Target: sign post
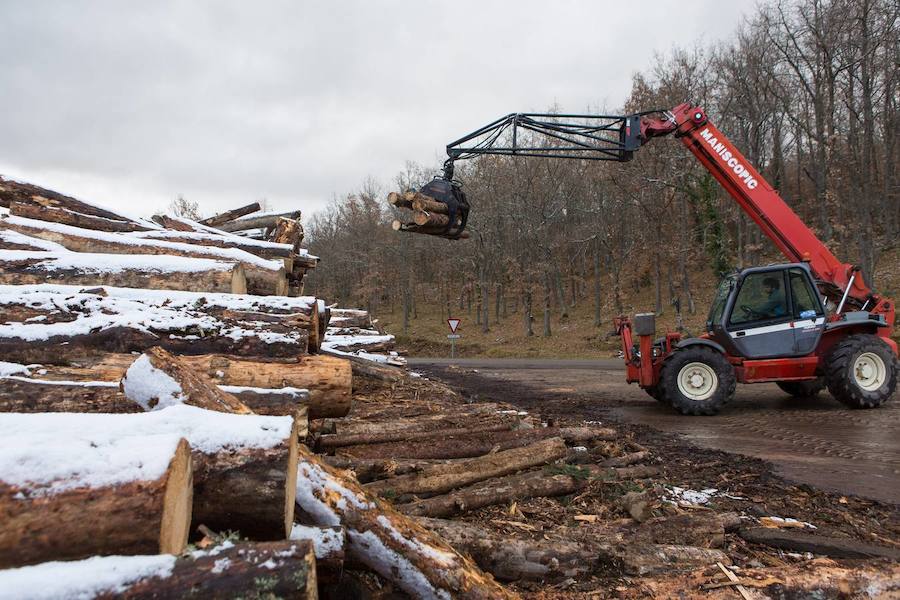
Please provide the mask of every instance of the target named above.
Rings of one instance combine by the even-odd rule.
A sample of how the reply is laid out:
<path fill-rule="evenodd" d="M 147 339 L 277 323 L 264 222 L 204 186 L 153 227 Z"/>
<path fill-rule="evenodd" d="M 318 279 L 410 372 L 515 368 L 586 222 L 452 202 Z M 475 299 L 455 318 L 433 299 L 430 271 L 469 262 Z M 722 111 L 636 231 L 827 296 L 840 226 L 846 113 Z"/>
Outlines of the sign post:
<path fill-rule="evenodd" d="M 451 342 L 451 359 L 455 357 L 455 346 L 456 340 L 462 337 L 458 334 L 456 332 L 462 320 L 455 318 L 448 318 L 447 321 L 449 328 L 451 332 L 447 337 Z"/>

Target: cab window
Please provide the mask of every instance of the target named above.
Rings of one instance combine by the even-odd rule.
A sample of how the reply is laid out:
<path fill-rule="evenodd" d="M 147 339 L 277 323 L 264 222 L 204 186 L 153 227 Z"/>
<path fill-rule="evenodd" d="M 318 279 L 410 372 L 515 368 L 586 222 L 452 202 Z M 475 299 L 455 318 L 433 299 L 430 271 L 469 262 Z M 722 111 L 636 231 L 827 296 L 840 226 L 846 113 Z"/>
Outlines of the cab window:
<path fill-rule="evenodd" d="M 784 318 L 789 316 L 788 308 L 784 286 L 784 278 L 781 271 L 753 273 L 745 277 L 742 282 L 732 312 L 729 323 L 733 325 Z"/>
<path fill-rule="evenodd" d="M 808 319 L 823 315 L 820 303 L 817 300 L 816 292 L 803 272 L 798 269 L 791 269 L 789 275 L 793 297 L 793 316 L 797 319 Z"/>

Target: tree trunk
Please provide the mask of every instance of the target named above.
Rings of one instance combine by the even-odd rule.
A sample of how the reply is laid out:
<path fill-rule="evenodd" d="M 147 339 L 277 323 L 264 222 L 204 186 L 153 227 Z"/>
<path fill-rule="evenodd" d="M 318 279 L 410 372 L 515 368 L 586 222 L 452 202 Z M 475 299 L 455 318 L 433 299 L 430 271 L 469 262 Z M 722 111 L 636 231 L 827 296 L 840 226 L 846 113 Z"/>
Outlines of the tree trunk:
<path fill-rule="evenodd" d="M 600 327 L 602 323 L 602 298 L 600 260 L 600 251 L 598 246 L 595 242 L 593 253 L 593 282 L 594 304 L 594 319 L 593 323 L 595 327 Z"/>
<path fill-rule="evenodd" d="M 395 477 L 370 484 L 365 487 L 370 491 L 382 495 L 389 493 L 394 495 L 415 494 L 419 496 L 445 493 L 454 489 L 489 479 L 499 477 L 552 462 L 565 456 L 567 451 L 565 443 L 561 438 L 549 438 L 521 448 L 516 448 L 450 464 L 427 467 L 418 473 Z"/>
<path fill-rule="evenodd" d="M 522 447 L 540 440 L 555 437 L 561 437 L 570 443 L 581 443 L 598 439 L 616 439 L 617 433 L 610 429 L 565 428 L 545 428 L 492 432 L 470 432 L 465 429 L 449 430 L 444 432 L 441 439 L 429 439 L 427 444 L 418 441 L 385 443 L 342 447 L 340 454 L 357 458 L 416 458 L 420 459 L 467 458 L 485 455 L 493 451 Z"/>
<path fill-rule="evenodd" d="M 248 290 L 243 266 L 232 262 L 176 256 L 153 256 L 80 253 L 32 252 L 13 250 L 0 250 L 0 284 L 17 285 L 52 283 L 91 285 L 108 285 L 122 287 L 244 294 Z"/>
<path fill-rule="evenodd" d="M 296 253 L 299 249 L 304 236 L 302 225 L 299 219 L 294 220 L 283 218 L 279 218 L 276 223 L 275 231 L 271 237 L 271 242 L 276 243 L 290 245 Z"/>
<path fill-rule="evenodd" d="M 530 337 L 534 336 L 533 325 L 534 320 L 532 306 L 532 292 L 530 286 L 524 291 L 523 308 L 523 323 L 524 333 L 526 337 Z"/>
<path fill-rule="evenodd" d="M 290 271 L 293 267 L 296 259 L 295 252 L 292 248 L 283 244 L 254 240 L 224 233 L 219 234 L 202 230 L 196 232 L 167 229 L 128 234 L 128 237 L 144 240 L 154 240 L 221 248 L 232 248 L 244 251 L 264 259 L 278 259 L 284 261 L 286 271 Z M 173 222 L 184 224 L 184 219 Z"/>
<path fill-rule="evenodd" d="M 74 252 L 90 252 L 108 254 L 127 254 L 166 255 L 209 259 L 242 263 L 250 292 L 261 295 L 284 295 L 288 289 L 284 266 L 279 262 L 268 260 L 234 248 L 221 248 L 137 238 L 125 234 L 101 232 L 58 224 L 49 229 L 39 221 L 14 217 L 0 219 L 0 228 L 14 231 L 37 238 L 55 242 Z"/>
<path fill-rule="evenodd" d="M 178 356 L 194 372 L 204 374 L 231 393 L 244 399 L 250 408 L 259 414 L 274 415 L 291 415 L 297 407 L 294 397 L 300 405 L 308 405 L 311 419 L 346 416 L 350 411 L 352 396 L 352 375 L 351 360 L 320 355 L 268 361 L 256 361 L 221 355 Z M 136 358 L 128 354 L 106 354 L 96 358 L 81 358 L 72 366 L 44 366 L 41 380 L 84 382 L 88 381 L 119 382 Z M 309 392 L 309 402 L 303 400 L 303 389 Z"/>
<path fill-rule="evenodd" d="M 570 541 L 555 540 L 551 541 L 514 539 L 506 535 L 499 534 L 471 523 L 423 517 L 416 519 L 420 524 L 439 535 L 458 551 L 471 556 L 480 567 L 501 581 L 519 581 L 523 580 L 556 581 L 561 579 L 589 577 L 598 570 L 598 545 L 588 545 Z"/>
<path fill-rule="evenodd" d="M 12 202 L 39 202 L 45 205 L 64 209 L 84 215 L 99 217 L 109 220 L 129 222 L 130 219 L 62 194 L 30 184 L 7 180 L 0 178 L 0 206 L 9 208 Z"/>
<path fill-rule="evenodd" d="M 552 292 L 551 293 L 550 277 L 549 272 L 546 276 L 544 294 L 543 317 L 543 337 L 551 337 L 550 309 Z"/>
<path fill-rule="evenodd" d="M 298 469 L 297 488 L 297 504 L 307 522 L 322 526 L 344 525 L 347 533 L 349 555 L 386 578 L 412 597 L 449 597 L 465 599 L 486 598 L 514 598 L 518 596 L 506 590 L 478 568 L 472 561 L 456 552 L 445 542 L 364 490 L 358 483 L 324 464 L 308 450 L 301 448 L 301 461 Z"/>
<path fill-rule="evenodd" d="M 0 471 L 0 514 L 4 515 L 0 535 L 0 568 L 10 568 L 53 560 L 72 560 L 100 554 L 131 554 L 180 553 L 186 545 L 191 520 L 192 470 L 190 445 L 178 435 L 120 437 L 116 432 L 59 430 L 65 428 L 49 415 L 0 415 L 0 429 L 3 433 L 4 445 L 0 452 L 10 459 L 1 461 L 6 465 L 32 464 L 26 481 L 14 472 Z M 50 480 L 42 484 L 40 466 L 65 459 L 67 478 L 61 480 L 59 464 L 55 466 Z M 36 431 L 32 425 L 38 419 L 44 419 L 44 426 Z"/>
<path fill-rule="evenodd" d="M 395 426 L 388 422 L 385 427 L 377 427 L 373 423 L 371 428 L 345 431 L 343 426 L 337 425 L 339 433 L 322 435 L 319 440 L 318 449 L 331 450 L 347 446 L 419 440 L 440 436 L 456 431 L 479 432 L 508 431 L 521 426 L 521 420 L 515 415 L 436 415 L 436 419 L 410 419 Z"/>
<path fill-rule="evenodd" d="M 279 218 L 284 218 L 292 220 L 297 220 L 301 218 L 301 211 L 297 210 L 282 213 L 248 217 L 231 220 L 217 227 L 226 232 L 233 232 L 259 229 L 276 228 Z"/>
<path fill-rule="evenodd" d="M 175 404 L 182 403 L 214 411 L 238 414 L 253 414 L 249 408 L 232 395 L 220 389 L 212 379 L 205 375 L 196 371 L 190 364 L 174 356 L 160 347 L 153 347 L 145 351 L 127 370 L 121 381 L 121 389 L 127 397 L 149 410 Z"/>
<path fill-rule="evenodd" d="M 10 207 L 10 214 L 14 216 L 74 226 L 108 232 L 120 232 L 145 231 L 151 228 L 136 223 L 83 214 L 58 205 L 54 206 L 54 201 L 39 197 L 34 197 L 30 200 L 22 202 L 11 202 Z"/>
<path fill-rule="evenodd" d="M 235 219 L 262 210 L 258 201 L 250 204 L 218 214 L 212 217 L 198 221 L 202 224 L 211 227 L 217 227 Z"/>
<path fill-rule="evenodd" d="M 29 590 L 38 594 L 48 586 L 79 598 L 142 600 L 200 598 L 218 600 L 229 600 L 235 598 L 292 598 L 314 600 L 317 596 L 317 566 L 312 543 L 305 541 L 281 541 L 257 543 L 222 543 L 207 550 L 195 550 L 183 556 L 121 556 L 97 557 L 64 565 L 57 563 L 34 566 L 26 572 L 0 572 L 0 588 L 15 589 L 4 585 L 6 577 L 27 596 Z M 104 576 L 86 578 L 84 574 L 97 572 Z"/>

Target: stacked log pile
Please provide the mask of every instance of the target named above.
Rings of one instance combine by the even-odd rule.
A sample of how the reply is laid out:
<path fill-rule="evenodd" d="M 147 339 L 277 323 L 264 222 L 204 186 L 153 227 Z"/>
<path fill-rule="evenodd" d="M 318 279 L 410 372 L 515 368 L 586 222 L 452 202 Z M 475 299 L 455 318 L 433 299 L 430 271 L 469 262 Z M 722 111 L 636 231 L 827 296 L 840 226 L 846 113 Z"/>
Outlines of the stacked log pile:
<path fill-rule="evenodd" d="M 321 586 L 345 586 L 344 559 L 411 594 L 431 593 L 439 597 L 512 597 L 488 575 L 437 537 L 341 472 L 334 471 L 305 447 L 313 435 L 350 412 L 357 373 L 394 378 L 388 367 L 361 358 L 392 350 L 393 337 L 378 331 L 365 312 L 335 309 L 339 326 L 328 329 L 331 310 L 321 299 L 299 296 L 303 276 L 317 261 L 299 247 L 303 237 L 298 214 L 258 214 L 259 206 L 247 206 L 200 222 L 162 214 L 151 220 L 125 217 L 36 186 L 0 180 L 0 203 L 10 210 L 0 218 L 0 404 L 0 586 L 15 596 L 123 597 L 316 597 Z M 347 506 L 341 497 L 360 499 Z M 379 362 L 399 360 L 384 354 Z M 330 335 L 329 355 L 322 352 Z"/>

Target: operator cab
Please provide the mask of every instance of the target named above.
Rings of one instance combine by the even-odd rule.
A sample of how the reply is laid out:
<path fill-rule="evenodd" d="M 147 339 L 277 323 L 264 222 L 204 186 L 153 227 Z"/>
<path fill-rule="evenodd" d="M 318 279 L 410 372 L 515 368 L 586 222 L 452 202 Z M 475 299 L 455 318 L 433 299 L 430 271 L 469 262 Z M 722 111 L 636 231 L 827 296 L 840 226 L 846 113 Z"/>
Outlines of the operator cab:
<path fill-rule="evenodd" d="M 707 332 L 710 338 L 723 346 L 730 355 L 753 359 L 793 357 L 805 356 L 813 352 L 825 328 L 825 310 L 815 286 L 808 266 L 804 262 L 746 269 L 723 279 L 716 293 L 707 322 Z"/>

